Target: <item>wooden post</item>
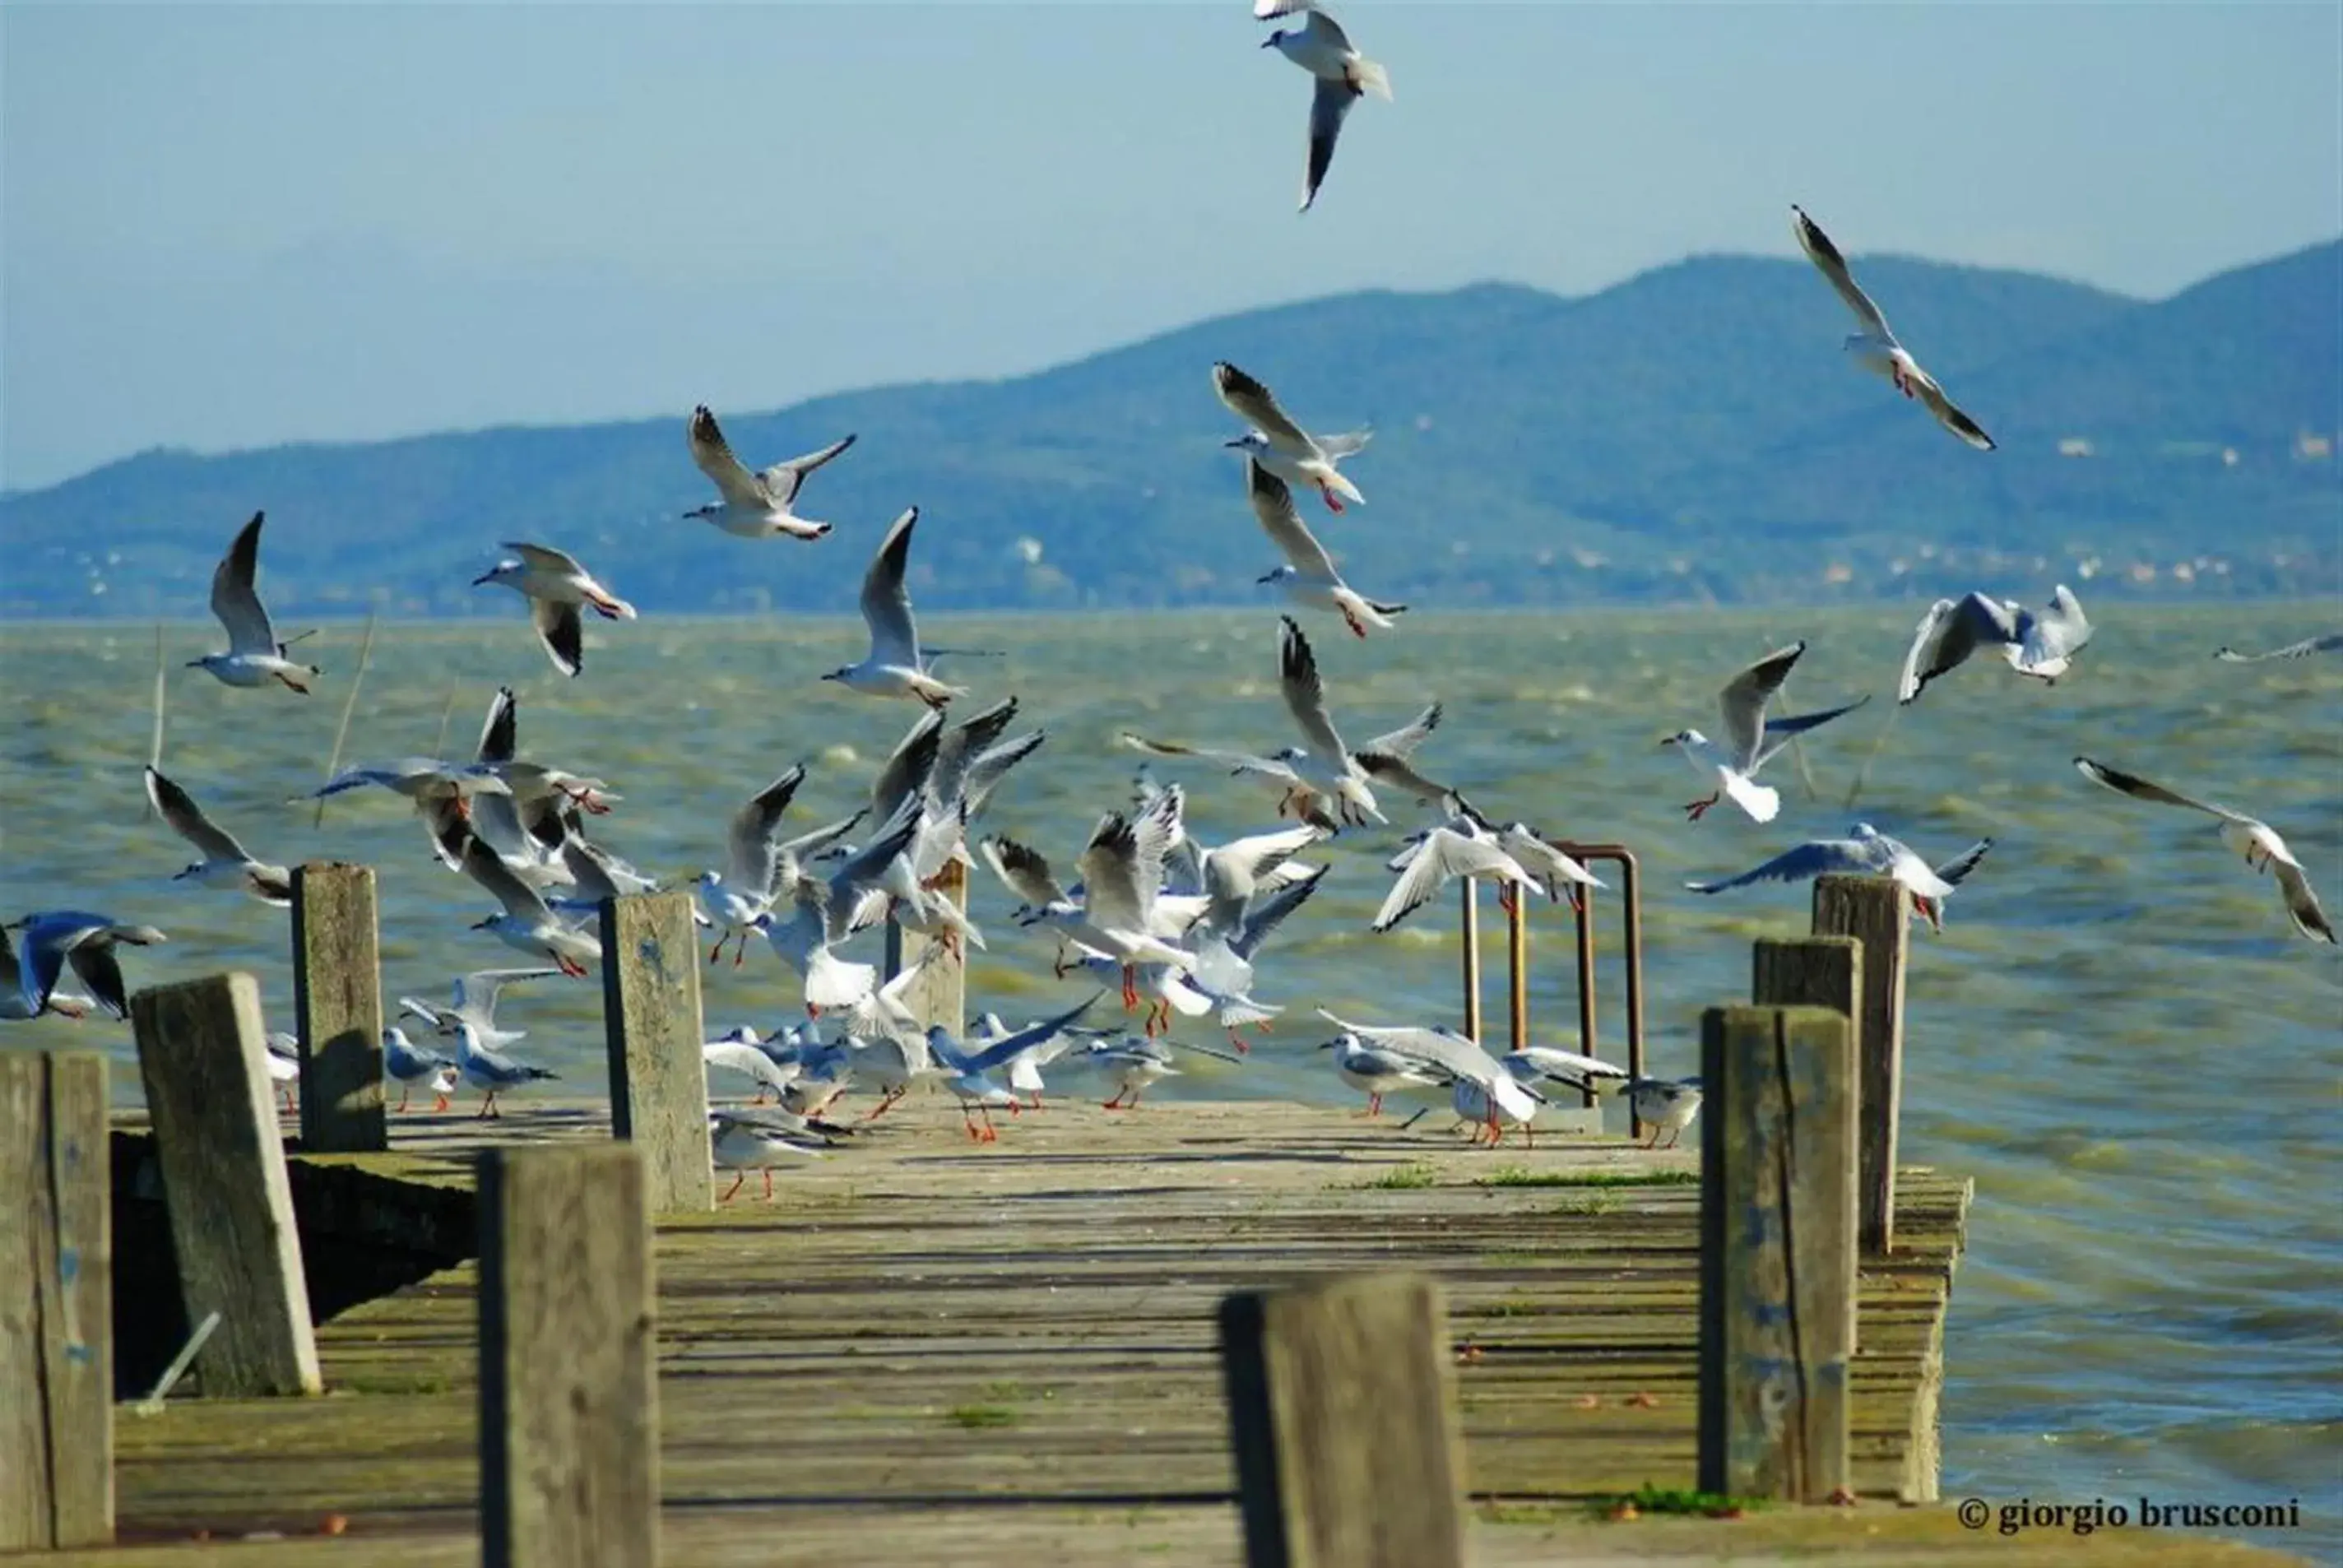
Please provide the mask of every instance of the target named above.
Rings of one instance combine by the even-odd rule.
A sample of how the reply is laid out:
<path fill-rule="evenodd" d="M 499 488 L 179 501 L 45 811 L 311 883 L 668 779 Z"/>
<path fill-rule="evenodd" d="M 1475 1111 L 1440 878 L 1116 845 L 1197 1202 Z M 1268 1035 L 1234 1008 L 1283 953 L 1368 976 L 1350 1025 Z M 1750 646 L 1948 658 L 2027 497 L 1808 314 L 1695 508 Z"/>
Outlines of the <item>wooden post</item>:
<path fill-rule="evenodd" d="M 1476 1043 L 1481 1040 L 1483 1024 L 1480 940 L 1476 878 L 1459 878 L 1463 1018 L 1463 1032 Z"/>
<path fill-rule="evenodd" d="M 1461 1568 L 1464 1561 L 1462 1456 L 1444 1306 L 1439 1284 L 1425 1276 L 1391 1273 L 1339 1278 L 1289 1290 L 1229 1296 L 1221 1306 L 1220 1332 L 1248 1568 Z"/>
<path fill-rule="evenodd" d="M 1507 921 L 1509 988 L 1509 1033 L 1512 1050 L 1518 1050 L 1530 1045 L 1528 1016 L 1529 934 L 1526 898 L 1514 897 Z"/>
<path fill-rule="evenodd" d="M 368 866 L 315 861 L 295 869 L 292 908 L 296 1013 L 301 1065 L 300 1122 L 303 1148 L 308 1151 L 340 1152 L 379 1151 L 388 1148 L 383 1090 L 382 1009 L 375 877 Z"/>
<path fill-rule="evenodd" d="M 1850 1386 L 1855 1303 L 1855 1081 L 1846 1020 L 1825 1008 L 1711 1008 L 1704 1018 L 1698 1485 L 1706 1492 L 1807 1503 L 1825 1502 L 1849 1484 Z"/>
<path fill-rule="evenodd" d="M 653 1290 L 645 1159 L 630 1145 L 610 1144 L 485 1151 L 478 1164 L 481 1518 L 486 1568 L 655 1568 L 659 1555 L 659 1439 L 654 1360 Z"/>
<path fill-rule="evenodd" d="M 679 892 L 631 894 L 605 901 L 601 912 L 606 1035 L 615 1136 L 641 1149 L 651 1211 L 711 1211 L 714 1200 L 697 940 L 689 893 Z"/>
<path fill-rule="evenodd" d="M 1819 1006 L 1839 1011 L 1850 1020 L 1850 1048 L 1861 1060 L 1862 942 L 1850 936 L 1817 936 L 1803 939 L 1758 939 L 1754 945 L 1752 1002 L 1762 1007 Z"/>
<path fill-rule="evenodd" d="M 308 1299 L 266 1056 L 258 984 L 249 973 L 235 972 L 146 990 L 130 998 L 134 1030 L 189 1324 L 217 1310 L 222 1321 L 196 1362 L 204 1393 L 208 1397 L 318 1392 L 321 1386 Z"/>
<path fill-rule="evenodd" d="M 105 1057 L 96 1052 L 0 1052 L 0 1552 L 68 1548 L 109 1543 L 114 1538 L 109 1131 Z"/>
<path fill-rule="evenodd" d="M 956 945 L 940 952 L 930 950 L 942 945 L 937 939 L 917 932 L 897 932 L 899 961 L 920 968 L 920 972 L 909 987 L 903 1001 L 922 1029 L 940 1024 L 958 1039 L 965 1036 L 965 951 Z M 938 879 L 937 892 L 964 912 L 967 906 L 966 867 L 956 859 L 948 861 Z"/>
<path fill-rule="evenodd" d="M 1909 891 L 1893 879 L 1831 874 L 1817 879 L 1814 888 L 1812 930 L 1816 935 L 1850 935 L 1863 943 L 1863 1000 L 1856 1029 L 1860 1081 L 1860 1242 L 1866 1254 L 1884 1255 L 1892 1251 L 1910 903 Z"/>

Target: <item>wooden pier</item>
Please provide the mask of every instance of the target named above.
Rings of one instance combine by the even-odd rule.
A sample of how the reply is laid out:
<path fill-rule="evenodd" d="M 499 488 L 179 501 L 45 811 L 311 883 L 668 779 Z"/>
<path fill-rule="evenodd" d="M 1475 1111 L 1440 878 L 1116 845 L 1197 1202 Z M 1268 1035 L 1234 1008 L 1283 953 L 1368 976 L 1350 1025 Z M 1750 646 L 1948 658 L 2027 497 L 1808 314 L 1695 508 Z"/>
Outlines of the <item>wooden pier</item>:
<path fill-rule="evenodd" d="M 1061 1096 L 973 1144 L 950 1096 L 926 1091 L 729 1201 L 709 1206 L 703 1081 L 674 1060 L 698 1033 L 695 970 L 668 974 L 660 952 L 694 950 L 672 894 L 604 911 L 646 932 L 608 967 L 614 1096 L 533 1102 L 488 1124 L 464 1114 L 387 1117 L 381 1151 L 280 1150 L 247 976 L 189 981 L 134 999 L 153 1118 L 116 1117 L 111 1161 L 94 1159 L 98 1109 L 68 1092 L 94 1062 L 60 1056 L 11 1081 L 25 1106 L 0 1147 L 77 1214 L 110 1189 L 111 1234 L 40 1219 L 20 1240 L 34 1273 L 30 1316 L 0 1317 L 0 1383 L 35 1391 L 44 1471 L 0 1464 L 0 1544 L 65 1547 L 46 1561 L 113 1567 L 218 1558 L 287 1564 L 611 1568 L 740 1563 L 1172 1564 L 1351 1568 L 1668 1560 L 2067 1563 L 2077 1541 L 1968 1531 L 1938 1501 L 1944 1328 L 1971 1193 L 1965 1178 L 1891 1163 L 1899 1028 L 1863 1032 L 1866 947 L 1902 949 L 1900 889 L 1864 937 L 1786 940 L 1760 948 L 1752 1005 L 1706 1013 L 1700 1148 L 1651 1150 L 1588 1135 L 1482 1146 L 1442 1108 L 1408 1128 L 1332 1106 L 1164 1101 L 1121 1113 Z M 196 1319 L 226 1319 L 176 1397 L 89 1409 L 93 1378 L 135 1392 Z M 2094 1538 L 2090 1556 L 2170 1563 L 2273 1560 L 2197 1537 Z M 340 1103 L 378 1107 L 378 1085 L 342 1083 Z"/>

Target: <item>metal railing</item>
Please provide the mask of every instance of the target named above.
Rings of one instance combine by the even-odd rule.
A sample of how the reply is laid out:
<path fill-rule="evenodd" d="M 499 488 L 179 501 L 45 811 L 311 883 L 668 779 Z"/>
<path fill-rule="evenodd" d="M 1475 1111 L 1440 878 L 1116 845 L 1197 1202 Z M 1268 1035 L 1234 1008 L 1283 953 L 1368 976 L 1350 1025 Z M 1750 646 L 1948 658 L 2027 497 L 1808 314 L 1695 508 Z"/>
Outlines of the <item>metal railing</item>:
<path fill-rule="evenodd" d="M 1645 1030 L 1639 861 L 1624 845 L 1548 841 L 1582 863 L 1608 863 L 1618 867 L 1625 970 L 1624 998 L 1628 1072 L 1633 1080 L 1644 1077 Z M 1582 907 L 1574 912 L 1579 1021 L 1577 1050 L 1600 1059 L 1595 980 L 1598 890 L 1582 889 Z M 1530 958 L 1528 900 L 1516 897 L 1507 924 L 1509 1030 L 1511 1050 L 1530 1044 L 1529 983 Z M 1460 900 L 1464 1033 L 1479 1043 L 1483 1028 L 1477 878 L 1462 881 Z M 1644 1130 L 1631 1105 L 1631 1134 L 1640 1139 Z M 1596 1097 L 1589 1090 L 1583 1103 L 1593 1106 Z"/>

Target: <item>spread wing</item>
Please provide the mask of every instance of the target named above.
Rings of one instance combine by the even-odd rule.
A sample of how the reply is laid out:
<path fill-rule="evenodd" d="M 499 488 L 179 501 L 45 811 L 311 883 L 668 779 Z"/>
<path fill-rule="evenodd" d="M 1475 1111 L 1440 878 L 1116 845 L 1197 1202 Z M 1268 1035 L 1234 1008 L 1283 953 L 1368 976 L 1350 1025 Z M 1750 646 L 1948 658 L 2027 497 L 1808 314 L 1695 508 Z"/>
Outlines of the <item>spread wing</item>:
<path fill-rule="evenodd" d="M 1079 1005 L 1057 1016 L 1037 1022 L 987 1046 L 985 1050 L 964 1060 L 964 1070 L 974 1073 L 989 1071 L 1005 1064 L 1025 1051 L 1044 1045 L 1081 1020 L 1105 993 L 1101 990 Z"/>
<path fill-rule="evenodd" d="M 248 861 L 252 859 L 233 837 L 211 822 L 182 788 L 150 766 L 145 770 L 146 789 L 157 812 L 174 830 L 203 854 L 207 861 Z"/>
<path fill-rule="evenodd" d="M 1330 579 L 1337 578 L 1332 559 L 1306 526 L 1294 505 L 1289 486 L 1249 456 L 1246 466 L 1249 499 L 1257 520 L 1290 564 L 1302 576 Z"/>
<path fill-rule="evenodd" d="M 1972 872 L 1994 846 L 1996 840 L 1987 837 L 1951 859 L 1935 868 L 1934 872 L 1937 879 L 1949 886 L 1957 886 Z"/>
<path fill-rule="evenodd" d="M 2259 654 L 2245 654 L 2225 646 L 2217 649 L 2214 656 L 2218 660 L 2234 663 L 2250 663 L 2281 659 L 2295 659 L 2323 652 L 2343 650 L 2343 632 L 2311 638 Z"/>
<path fill-rule="evenodd" d="M 731 449 L 710 409 L 704 405 L 696 407 L 689 424 L 689 442 L 693 462 L 716 487 L 727 504 L 741 509 L 766 510 L 774 504 L 764 485 L 741 464 Z"/>
<path fill-rule="evenodd" d="M 726 885 L 745 894 L 770 896 L 779 868 L 778 829 L 782 818 L 806 775 L 803 766 L 794 766 L 750 799 L 733 818 L 729 829 Z"/>
<path fill-rule="evenodd" d="M 2338 940 L 2335 930 L 2324 913 L 2301 866 L 2290 858 L 2272 857 L 2268 864 L 2279 885 L 2290 917 L 2298 930 L 2305 936 L 2335 943 Z"/>
<path fill-rule="evenodd" d="M 498 969 L 467 972 L 454 981 L 449 1014 L 469 1019 L 477 1027 L 492 1025 L 495 1009 L 505 986 L 515 981 L 560 976 L 563 970 L 551 967 Z"/>
<path fill-rule="evenodd" d="M 2036 666 L 2071 658 L 2087 643 L 2093 630 L 2077 598 L 2064 583 L 2055 587 L 2048 607 L 2037 615 L 2020 617 L 2021 637 L 2020 667 Z"/>
<path fill-rule="evenodd" d="M 1023 902 L 1035 910 L 1067 901 L 1067 895 L 1053 878 L 1046 859 L 1033 849 L 1001 835 L 984 839 L 979 847 L 988 865 Z"/>
<path fill-rule="evenodd" d="M 517 699 L 512 689 L 508 687 L 498 689 L 488 710 L 476 751 L 476 760 L 482 764 L 500 764 L 513 761 L 517 748 Z"/>
<path fill-rule="evenodd" d="M 1754 768 L 1761 757 L 1765 731 L 1765 709 L 1780 688 L 1807 645 L 1803 640 L 1771 653 L 1737 675 L 1724 690 L 1719 700 L 1726 752 L 1745 772 Z"/>
<path fill-rule="evenodd" d="M 921 795 L 937 767 L 942 745 L 944 719 L 940 710 L 930 709 L 919 719 L 890 755 L 873 781 L 870 798 L 872 809 L 883 822 L 891 819 L 906 801 Z"/>
<path fill-rule="evenodd" d="M 1762 881 L 1797 881 L 1830 872 L 1865 872 L 1877 869 L 1873 857 L 1865 845 L 1852 839 L 1814 840 L 1798 846 L 1737 877 L 1708 882 L 1685 882 L 1688 890 L 1705 894 L 1713 894 Z"/>
<path fill-rule="evenodd" d="M 1846 259 L 1824 230 L 1799 207 L 1794 205 L 1794 231 L 1805 254 L 1827 279 L 1866 331 L 1893 344 L 1895 337 L 1883 313 L 1854 280 Z"/>
<path fill-rule="evenodd" d="M 913 668 L 920 668 L 917 635 L 905 578 L 909 551 L 920 511 L 915 506 L 903 512 L 892 525 L 868 569 L 860 595 L 860 611 L 870 632 L 872 655 L 882 661 Z"/>
<path fill-rule="evenodd" d="M 1281 617 L 1283 632 L 1280 648 L 1281 684 L 1285 701 L 1310 749 L 1332 767 L 1339 768 L 1348 754 L 1327 713 L 1320 674 L 1308 641 L 1292 617 Z"/>
<path fill-rule="evenodd" d="M 500 548 L 514 552 L 527 566 L 538 572 L 562 576 L 583 577 L 587 575 L 579 562 L 568 553 L 554 548 L 526 542 L 504 541 Z"/>
<path fill-rule="evenodd" d="M 582 668 L 582 620 L 578 604 L 532 598 L 528 601 L 532 625 L 557 668 L 565 675 L 575 678 Z"/>
<path fill-rule="evenodd" d="M 470 837 L 463 845 L 460 869 L 498 900 L 507 913 L 516 919 L 531 921 L 551 920 L 551 912 L 540 894 L 523 881 L 491 847 L 477 837 Z"/>
<path fill-rule="evenodd" d="M 1942 426 L 1976 449 L 1993 451 L 1996 444 L 1976 421 L 1955 404 L 1933 378 L 1924 377 L 1913 378 L 1921 401 Z"/>
<path fill-rule="evenodd" d="M 1268 387 L 1235 366 L 1225 361 L 1214 364 L 1212 371 L 1214 387 L 1224 405 L 1264 436 L 1272 447 L 1292 456 L 1305 457 L 1318 456 L 1319 449 L 1307 433 L 1282 409 Z"/>
<path fill-rule="evenodd" d="M 2204 812 L 2228 821 L 2257 827 L 2263 826 L 2258 820 L 2223 806 L 2198 800 L 2143 779 L 2079 756 L 2074 762 L 2086 778 L 2107 788 L 2137 799 Z"/>
<path fill-rule="evenodd" d="M 1467 838 L 1442 826 L 1431 829 L 1407 860 L 1370 928 L 1376 932 L 1385 932 L 1428 901 L 1454 877 L 1494 872 L 1509 881 L 1529 886 L 1532 880 L 1513 859 L 1493 840 Z"/>
<path fill-rule="evenodd" d="M 236 536 L 215 571 L 209 606 L 228 633 L 232 653 L 277 653 L 277 641 L 266 613 L 255 589 L 258 545 L 266 513 L 256 511 Z"/>
<path fill-rule="evenodd" d="M 2006 608 L 1983 594 L 1972 592 L 1960 600 L 1937 599 L 1916 628 L 1899 678 L 1898 699 L 1902 705 L 1914 701 L 1928 683 L 1965 663 L 1980 644 L 2002 646 L 2019 641 L 2018 624 Z"/>
<path fill-rule="evenodd" d="M 1246 753 L 1197 748 L 1151 739 L 1125 730 L 1120 739 L 1130 747 L 1158 756 L 1192 758 L 1227 766 L 1236 774 L 1250 774 L 1298 782 L 1300 777 L 1283 761 Z"/>
<path fill-rule="evenodd" d="M 1310 210 L 1331 165 L 1343 121 L 1361 95 L 1361 89 L 1348 81 L 1320 77 L 1316 80 L 1309 122 L 1309 138 L 1304 186 L 1299 210 Z M 1323 19 L 1323 13 L 1312 13 L 1312 24 Z"/>
<path fill-rule="evenodd" d="M 856 442 L 857 435 L 850 434 L 818 450 L 768 467 L 761 476 L 763 485 L 779 508 L 785 509 L 793 502 L 807 477 L 847 450 Z"/>
<path fill-rule="evenodd" d="M 1785 747 L 1794 738 L 1865 706 L 1870 699 L 1867 693 L 1851 703 L 1828 709 L 1770 719 L 1765 724 L 1765 743 L 1757 759 L 1759 765 Z"/>

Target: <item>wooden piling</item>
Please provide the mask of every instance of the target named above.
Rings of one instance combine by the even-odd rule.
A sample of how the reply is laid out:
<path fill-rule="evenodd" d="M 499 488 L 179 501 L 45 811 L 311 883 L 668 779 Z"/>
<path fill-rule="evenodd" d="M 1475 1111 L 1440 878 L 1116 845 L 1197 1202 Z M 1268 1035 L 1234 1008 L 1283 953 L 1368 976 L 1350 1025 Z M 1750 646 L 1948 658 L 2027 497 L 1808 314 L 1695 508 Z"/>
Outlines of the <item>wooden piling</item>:
<path fill-rule="evenodd" d="M 1856 1029 L 1860 1085 L 1860 1243 L 1866 1253 L 1882 1256 L 1893 1250 L 1895 1189 L 1899 1124 L 1906 982 L 1911 905 L 1909 891 L 1891 878 L 1831 874 L 1816 879 L 1813 895 L 1812 930 L 1816 934 L 1856 937 L 1864 946 L 1862 1005 Z"/>
<path fill-rule="evenodd" d="M 1477 1044 L 1481 1040 L 1483 1024 L 1480 929 L 1477 897 L 1478 879 L 1469 877 L 1458 879 L 1460 892 L 1460 933 L 1463 1020 L 1462 1032 Z"/>
<path fill-rule="evenodd" d="M 1806 1503 L 1826 1502 L 1850 1483 L 1850 1362 L 1854 1347 L 1855 1289 L 1855 1071 L 1845 1016 L 1823 1008 L 1711 1008 L 1704 1017 L 1698 1485 L 1707 1492 Z"/>
<path fill-rule="evenodd" d="M 1763 1007 L 1818 1006 L 1840 1011 L 1850 1020 L 1850 1046 L 1859 1062 L 1861 1057 L 1862 942 L 1852 936 L 1815 936 L 1803 939 L 1759 939 L 1754 943 L 1752 1003 Z"/>
<path fill-rule="evenodd" d="M 930 951 L 942 945 L 940 939 L 918 932 L 890 933 L 900 937 L 897 960 L 920 969 L 908 988 L 903 1002 L 922 1029 L 940 1024 L 957 1039 L 965 1037 L 966 951 L 956 945 L 940 951 Z M 937 891 L 964 913 L 967 907 L 966 867 L 955 859 L 948 861 L 938 879 Z M 890 967 L 890 975 L 900 970 Z"/>
<path fill-rule="evenodd" d="M 1248 1568 L 1462 1568 L 1464 1559 L 1462 1454 L 1443 1293 L 1435 1282 L 1417 1274 L 1383 1273 L 1345 1277 L 1276 1292 L 1231 1295 L 1221 1305 L 1220 1334 Z"/>
<path fill-rule="evenodd" d="M 479 1426 L 481 1525 L 486 1568 L 655 1568 L 659 1556 L 659 1437 L 648 1181 L 649 1163 L 634 1146 L 613 1144 L 487 1151 L 479 1159 Z"/>
<path fill-rule="evenodd" d="M 300 1128 L 306 1152 L 380 1151 L 388 1148 L 383 1084 L 383 1017 L 375 878 L 370 866 L 314 861 L 294 870 L 292 914 L 296 1015 L 301 1067 Z"/>
<path fill-rule="evenodd" d="M 108 1543 L 114 1537 L 109 1133 L 105 1057 L 96 1052 L 0 1052 L 0 1552 L 66 1548 Z"/>
<path fill-rule="evenodd" d="M 607 1044 L 614 1135 L 640 1149 L 650 1211 L 660 1213 L 712 1210 L 714 1200 L 697 939 L 689 893 L 678 892 L 626 895 L 603 903 L 600 926 Z"/>
<path fill-rule="evenodd" d="M 308 1298 L 266 1055 L 258 984 L 250 973 L 234 972 L 143 990 L 130 998 L 133 1026 L 177 1262 L 186 1322 L 194 1323 L 216 1309 L 222 1321 L 196 1362 L 206 1397 L 318 1392 L 320 1382 Z"/>
<path fill-rule="evenodd" d="M 1529 1033 L 1528 983 L 1530 962 L 1530 940 L 1526 898 L 1517 897 L 1513 900 L 1507 921 L 1508 965 L 1509 1036 L 1512 1049 L 1518 1051 L 1532 1043 Z"/>

